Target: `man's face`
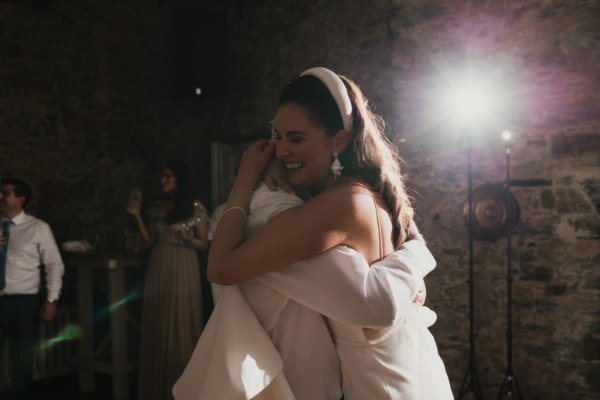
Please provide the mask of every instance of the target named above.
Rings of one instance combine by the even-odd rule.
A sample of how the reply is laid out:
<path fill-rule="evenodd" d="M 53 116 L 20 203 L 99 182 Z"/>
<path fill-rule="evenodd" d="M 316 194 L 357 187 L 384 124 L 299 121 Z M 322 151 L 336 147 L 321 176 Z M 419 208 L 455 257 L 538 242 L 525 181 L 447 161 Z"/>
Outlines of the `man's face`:
<path fill-rule="evenodd" d="M 23 196 L 17 197 L 14 192 L 15 186 L 11 184 L 2 184 L 0 187 L 0 212 L 5 216 L 11 218 L 17 215 L 22 209 L 25 198 Z"/>

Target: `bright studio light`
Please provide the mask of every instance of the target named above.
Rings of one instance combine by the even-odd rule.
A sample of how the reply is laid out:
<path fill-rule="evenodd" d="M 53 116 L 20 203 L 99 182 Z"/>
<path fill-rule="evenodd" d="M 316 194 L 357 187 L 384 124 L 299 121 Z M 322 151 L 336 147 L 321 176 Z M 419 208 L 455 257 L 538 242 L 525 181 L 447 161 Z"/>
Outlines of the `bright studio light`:
<path fill-rule="evenodd" d="M 511 118 L 511 107 L 513 106 L 514 86 L 508 76 L 509 71 L 502 67 L 502 63 L 469 62 L 465 63 L 456 62 L 440 57 L 432 61 L 436 70 L 422 90 L 417 90 L 417 95 L 425 100 L 419 122 L 425 129 L 440 128 L 447 134 L 463 137 L 470 137 L 498 132 L 498 127 L 507 125 Z"/>
<path fill-rule="evenodd" d="M 477 120 L 488 111 L 489 105 L 490 102 L 483 89 L 475 84 L 470 84 L 457 93 L 455 97 L 450 104 L 451 110 L 461 121 L 475 121 Z"/>
<path fill-rule="evenodd" d="M 478 124 L 486 120 L 493 111 L 494 107 L 493 95 L 490 92 L 489 86 L 486 82 L 471 78 L 463 78 L 453 82 L 451 89 L 448 90 L 445 96 L 445 104 L 446 112 L 450 118 L 462 126 Z"/>
<path fill-rule="evenodd" d="M 513 135 L 513 133 L 512 132 L 508 130 L 504 130 L 501 135 L 503 141 L 508 142 L 512 139 Z"/>

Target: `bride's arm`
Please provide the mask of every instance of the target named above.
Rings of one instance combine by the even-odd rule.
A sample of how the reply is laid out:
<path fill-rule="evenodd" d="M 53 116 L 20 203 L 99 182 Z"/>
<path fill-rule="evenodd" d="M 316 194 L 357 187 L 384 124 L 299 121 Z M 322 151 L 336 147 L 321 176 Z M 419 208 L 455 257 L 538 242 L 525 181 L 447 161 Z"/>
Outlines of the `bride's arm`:
<path fill-rule="evenodd" d="M 223 215 L 215 233 L 208 261 L 208 279 L 215 283 L 226 284 L 236 284 L 319 254 L 345 241 L 348 232 L 352 230 L 350 213 L 343 212 L 351 207 L 352 200 L 348 198 L 339 198 L 333 194 L 324 193 L 302 205 L 285 211 L 275 217 L 256 233 L 249 238 L 245 238 L 245 225 L 242 213 L 234 209 Z"/>
<path fill-rule="evenodd" d="M 318 254 L 344 242 L 348 233 L 354 229 L 353 217 L 353 199 L 349 196 L 342 196 L 338 190 L 328 190 L 301 206 L 285 211 L 277 216 L 258 232 L 246 240 L 246 224 L 245 219 L 252 192 L 266 162 L 272 156 L 273 146 L 259 143 L 247 149 L 242 160 L 243 165 L 231 191 L 225 210 L 215 232 L 208 260 L 208 277 L 212 282 L 222 284 L 236 284 Z"/>

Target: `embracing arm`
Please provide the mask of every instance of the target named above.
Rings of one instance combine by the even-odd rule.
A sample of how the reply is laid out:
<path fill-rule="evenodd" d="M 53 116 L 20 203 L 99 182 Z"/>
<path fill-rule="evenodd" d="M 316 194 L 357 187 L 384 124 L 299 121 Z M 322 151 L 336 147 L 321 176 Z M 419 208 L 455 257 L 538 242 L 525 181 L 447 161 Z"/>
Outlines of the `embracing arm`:
<path fill-rule="evenodd" d="M 282 212 L 255 234 L 246 239 L 246 224 L 245 217 L 254 187 L 268 159 L 272 156 L 273 145 L 264 145 L 261 149 L 260 142 L 245 150 L 250 153 L 251 162 L 261 157 L 265 158 L 240 170 L 229 196 L 225 210 L 216 228 L 208 259 L 208 277 L 212 282 L 226 285 L 236 284 L 318 254 L 344 242 L 347 233 L 353 230 L 352 218 L 348 218 L 348 207 L 340 202 L 339 196 L 329 193 L 323 193 L 301 206 Z M 343 198 L 340 201 L 352 202 Z M 243 164 L 246 153 L 242 159 Z"/>
<path fill-rule="evenodd" d="M 227 284 L 236 284 L 284 267 L 293 263 L 319 254 L 343 242 L 350 227 L 350 223 L 340 213 L 344 207 L 334 203 L 327 204 L 327 196 L 322 195 L 302 205 L 285 211 L 275 217 L 255 234 L 246 239 L 244 216 L 239 210 L 227 208 L 218 226 L 209 255 L 208 268 L 208 277 L 213 283 Z"/>
<path fill-rule="evenodd" d="M 338 246 L 318 256 L 295 263 L 284 270 L 271 273 L 260 277 L 263 282 L 295 301 L 327 317 L 343 323 L 370 328 L 381 328 L 389 326 L 400 316 L 411 303 L 423 284 L 423 277 L 435 267 L 435 260 L 422 240 L 412 240 L 405 243 L 401 248 L 384 259 L 369 266 L 361 255 L 348 247 Z"/>

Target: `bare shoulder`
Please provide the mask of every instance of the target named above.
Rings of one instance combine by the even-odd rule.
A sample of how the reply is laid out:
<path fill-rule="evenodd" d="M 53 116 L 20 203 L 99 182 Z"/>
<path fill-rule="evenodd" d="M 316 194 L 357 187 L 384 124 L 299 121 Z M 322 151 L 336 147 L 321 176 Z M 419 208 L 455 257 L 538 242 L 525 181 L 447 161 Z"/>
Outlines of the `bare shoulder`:
<path fill-rule="evenodd" d="M 365 216 L 365 207 L 372 207 L 374 194 L 367 188 L 361 185 L 353 184 L 341 184 L 330 189 L 307 201 L 305 205 L 305 211 L 307 215 L 318 216 L 322 218 L 337 220 L 341 223 L 350 223 L 354 224 Z"/>

